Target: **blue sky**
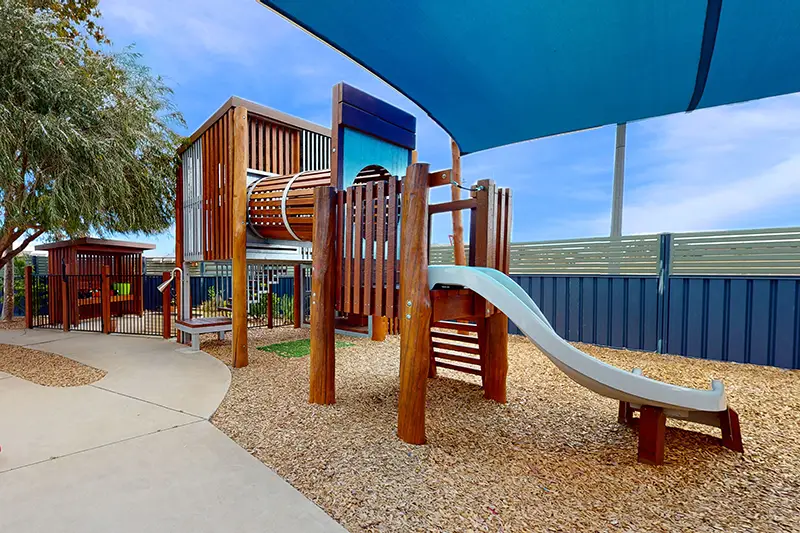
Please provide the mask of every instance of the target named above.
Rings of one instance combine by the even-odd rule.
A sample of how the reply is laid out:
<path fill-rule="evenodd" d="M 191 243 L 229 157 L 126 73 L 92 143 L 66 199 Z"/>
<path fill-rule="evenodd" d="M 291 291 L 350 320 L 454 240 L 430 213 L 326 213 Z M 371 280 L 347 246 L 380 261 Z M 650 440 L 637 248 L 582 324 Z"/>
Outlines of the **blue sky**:
<path fill-rule="evenodd" d="M 188 133 L 195 129 L 232 94 L 329 126 L 331 86 L 343 80 L 417 115 L 419 160 L 430 162 L 433 168 L 450 167 L 449 137 L 414 104 L 356 64 L 252 0 L 100 0 L 104 26 L 116 49 L 132 45 L 146 63 L 175 90 L 175 102 L 186 118 Z M 800 95 L 789 96 L 632 123 L 628 127 L 626 180 L 623 228 L 624 234 L 800 225 Z M 467 156 L 462 160 L 465 183 L 488 177 L 514 191 L 514 238 L 515 242 L 605 235 L 609 232 L 614 140 L 614 126 L 518 144 Z M 158 245 L 152 255 L 174 255 L 174 229 L 160 236 L 142 238 Z M 449 218 L 441 216 L 434 219 L 434 241 L 447 242 Z M 432 200 L 441 202 L 450 193 L 440 190 Z"/>

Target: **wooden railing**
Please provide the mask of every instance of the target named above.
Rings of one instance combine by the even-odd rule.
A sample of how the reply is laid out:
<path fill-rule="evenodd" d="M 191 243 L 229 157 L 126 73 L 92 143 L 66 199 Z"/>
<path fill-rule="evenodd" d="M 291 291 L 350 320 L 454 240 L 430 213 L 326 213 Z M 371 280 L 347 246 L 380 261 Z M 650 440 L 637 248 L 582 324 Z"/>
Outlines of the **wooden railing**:
<path fill-rule="evenodd" d="M 399 289 L 399 268 L 398 245 L 400 218 L 401 181 L 395 178 L 384 181 L 379 181 L 350 187 L 345 191 L 338 191 L 336 196 L 337 258 L 337 277 L 341 282 L 336 297 L 336 309 L 341 312 L 363 315 L 384 316 L 392 318 L 397 316 L 397 293 Z"/>

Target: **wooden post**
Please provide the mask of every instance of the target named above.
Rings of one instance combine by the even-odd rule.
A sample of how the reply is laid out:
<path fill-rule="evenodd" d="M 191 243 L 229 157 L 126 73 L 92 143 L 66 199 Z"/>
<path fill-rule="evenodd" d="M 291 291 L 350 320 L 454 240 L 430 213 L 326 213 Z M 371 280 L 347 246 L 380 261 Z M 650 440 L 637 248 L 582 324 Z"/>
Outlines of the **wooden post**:
<path fill-rule="evenodd" d="M 302 324 L 302 269 L 300 264 L 294 265 L 293 290 L 293 321 L 295 329 L 300 328 Z"/>
<path fill-rule="evenodd" d="M 463 233 L 462 214 L 460 210 L 452 210 L 452 216 L 454 255 L 454 265 L 466 265 L 466 258 Z M 454 139 L 451 139 L 452 170 L 451 175 L 453 181 L 460 185 L 461 183 L 461 159 L 460 150 Z M 452 201 L 457 201 L 461 199 L 461 189 L 455 185 L 451 185 L 451 197 Z"/>
<path fill-rule="evenodd" d="M 235 369 L 248 365 L 247 312 L 247 281 L 246 248 L 247 186 L 248 142 L 248 121 L 247 108 L 237 106 L 234 111 L 232 188 L 233 192 L 232 213 L 232 231 L 233 235 L 232 264 L 232 337 L 233 365 Z"/>
<path fill-rule="evenodd" d="M 28 330 L 33 328 L 33 305 L 32 298 L 33 300 L 32 281 L 32 266 L 26 266 L 24 273 L 24 283 L 25 291 L 24 295 L 25 301 L 25 326 Z"/>
<path fill-rule="evenodd" d="M 372 341 L 381 342 L 385 341 L 387 335 L 388 327 L 388 318 L 380 316 L 371 316 L 372 324 L 372 332 L 371 339 Z"/>
<path fill-rule="evenodd" d="M 401 327 L 400 388 L 398 410 L 398 435 L 403 441 L 413 444 L 425 444 L 425 407 L 430 354 L 430 321 L 432 309 L 428 284 L 428 190 L 429 164 L 417 162 L 409 167 L 402 185 L 402 210 L 400 248 L 400 299 L 398 305 Z"/>
<path fill-rule="evenodd" d="M 722 445 L 727 448 L 740 453 L 744 453 L 738 414 L 732 409 L 728 408 L 727 410 L 720 413 L 720 426 L 722 434 Z"/>
<path fill-rule="evenodd" d="M 484 319 L 485 343 L 485 354 L 483 364 L 483 370 L 484 398 L 506 404 L 506 385 L 508 370 L 508 318 L 499 311 Z"/>
<path fill-rule="evenodd" d="M 328 187 L 317 187 L 314 193 L 314 208 L 312 262 L 311 328 L 310 337 L 310 383 L 309 402 L 317 404 L 335 404 L 335 295 L 337 287 L 335 272 L 336 257 L 334 251 L 334 243 L 337 238 L 336 233 L 335 189 Z"/>
<path fill-rule="evenodd" d="M 618 422 L 622 424 L 631 425 L 635 422 L 633 415 L 634 411 L 629 402 L 624 401 L 620 401 L 618 411 Z"/>
<path fill-rule="evenodd" d="M 649 406 L 642 406 L 640 410 L 639 429 L 638 461 L 646 464 L 655 465 L 663 465 L 666 416 L 661 408 Z"/>
<path fill-rule="evenodd" d="M 169 286 L 162 292 L 162 337 L 168 340 L 171 336 L 171 287 Z M 171 275 L 169 272 L 162 272 L 162 281 L 166 281 L 170 279 Z"/>
<path fill-rule="evenodd" d="M 70 295 L 68 291 L 67 275 L 63 275 L 61 278 L 62 300 L 62 323 L 64 332 L 70 332 Z M 68 266 L 65 268 L 65 272 L 69 273 Z"/>
<path fill-rule="evenodd" d="M 102 266 L 101 273 L 102 277 L 101 282 L 101 311 L 103 330 L 104 335 L 112 332 L 111 321 L 111 285 L 110 280 L 111 266 L 106 264 Z"/>

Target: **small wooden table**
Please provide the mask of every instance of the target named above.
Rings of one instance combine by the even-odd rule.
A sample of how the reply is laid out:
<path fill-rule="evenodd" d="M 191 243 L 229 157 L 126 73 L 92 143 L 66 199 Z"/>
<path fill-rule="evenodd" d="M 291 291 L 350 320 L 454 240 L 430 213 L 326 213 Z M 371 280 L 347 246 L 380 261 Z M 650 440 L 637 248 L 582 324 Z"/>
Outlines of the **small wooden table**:
<path fill-rule="evenodd" d="M 224 340 L 224 333 L 228 331 L 232 331 L 232 322 L 231 318 L 225 317 L 200 317 L 202 318 L 182 319 L 176 320 L 176 328 L 181 331 L 191 335 L 192 343 L 192 349 L 199 350 L 200 340 L 200 335 L 206 333 L 217 333 L 220 340 Z"/>

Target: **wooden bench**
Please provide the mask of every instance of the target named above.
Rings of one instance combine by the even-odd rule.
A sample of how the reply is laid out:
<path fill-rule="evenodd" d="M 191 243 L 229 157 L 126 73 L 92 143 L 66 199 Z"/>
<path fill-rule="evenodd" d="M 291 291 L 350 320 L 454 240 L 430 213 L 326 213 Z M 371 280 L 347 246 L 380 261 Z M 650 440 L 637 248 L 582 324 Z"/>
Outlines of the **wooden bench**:
<path fill-rule="evenodd" d="M 200 339 L 200 335 L 207 333 L 217 333 L 220 340 L 224 340 L 224 333 L 228 331 L 232 331 L 232 322 L 231 318 L 225 317 L 203 317 L 184 320 L 180 319 L 176 321 L 176 327 L 178 330 L 191 335 L 192 343 L 192 348 L 199 351 Z"/>

